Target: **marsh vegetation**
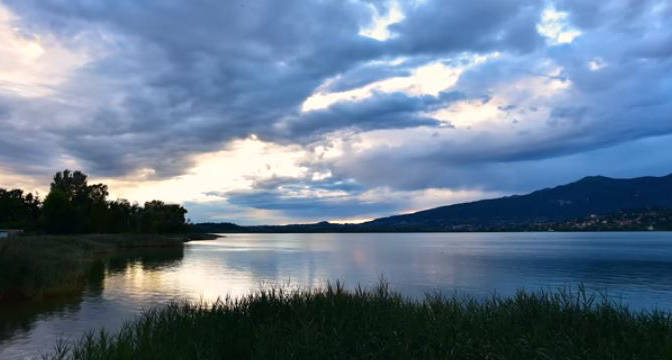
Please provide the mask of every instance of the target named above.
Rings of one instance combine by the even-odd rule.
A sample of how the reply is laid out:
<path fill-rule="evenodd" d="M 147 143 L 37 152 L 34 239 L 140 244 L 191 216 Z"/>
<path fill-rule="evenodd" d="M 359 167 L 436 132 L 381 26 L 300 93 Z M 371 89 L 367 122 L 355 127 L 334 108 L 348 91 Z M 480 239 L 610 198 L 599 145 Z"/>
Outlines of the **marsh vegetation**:
<path fill-rule="evenodd" d="M 284 358 L 301 359 L 334 358 L 399 359 L 419 358 L 466 359 L 668 359 L 672 357 L 672 316 L 662 312 L 634 312 L 605 298 L 594 297 L 582 289 L 551 292 L 519 292 L 511 298 L 492 297 L 485 300 L 456 296 L 428 295 L 424 301 L 412 301 L 394 292 L 383 282 L 376 289 L 347 291 L 340 283 L 320 290 L 286 291 L 278 289 L 261 290 L 249 296 L 237 299 L 225 299 L 211 304 L 175 303 L 148 311 L 116 333 L 92 332 L 73 344 L 62 342 L 47 359 L 224 359 L 263 359 Z"/>

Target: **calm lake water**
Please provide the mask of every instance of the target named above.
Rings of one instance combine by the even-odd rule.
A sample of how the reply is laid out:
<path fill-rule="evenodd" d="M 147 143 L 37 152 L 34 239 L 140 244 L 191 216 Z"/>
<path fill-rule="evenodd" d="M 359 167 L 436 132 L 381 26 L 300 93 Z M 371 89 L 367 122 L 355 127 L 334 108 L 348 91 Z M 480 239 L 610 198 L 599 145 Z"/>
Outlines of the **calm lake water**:
<path fill-rule="evenodd" d="M 393 288 L 411 297 L 422 297 L 425 292 L 438 290 L 449 295 L 456 292 L 480 297 L 494 294 L 509 295 L 522 288 L 531 290 L 548 289 L 584 284 L 589 289 L 602 292 L 639 310 L 662 309 L 672 311 L 672 233 L 476 233 L 454 234 L 439 233 L 395 234 L 235 234 L 213 241 L 191 242 L 182 250 L 165 250 L 125 254 L 102 265 L 92 273 L 89 287 L 81 295 L 35 306 L 0 305 L 0 359 L 32 359 L 49 350 L 61 339 L 76 339 L 90 329 L 103 327 L 113 331 L 143 310 L 177 299 L 213 301 L 219 297 L 244 295 L 265 286 L 313 287 L 323 285 L 328 280 L 342 280 L 351 287 L 357 285 L 374 286 L 383 275 Z"/>

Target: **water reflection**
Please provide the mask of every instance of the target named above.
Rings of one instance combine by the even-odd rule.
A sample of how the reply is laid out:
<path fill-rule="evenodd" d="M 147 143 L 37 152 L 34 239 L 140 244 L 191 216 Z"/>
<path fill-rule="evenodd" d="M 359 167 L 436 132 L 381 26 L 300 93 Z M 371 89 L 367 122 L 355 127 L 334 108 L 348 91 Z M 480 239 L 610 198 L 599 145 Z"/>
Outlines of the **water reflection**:
<path fill-rule="evenodd" d="M 87 271 L 87 280 L 85 288 L 79 293 L 53 298 L 39 302 L 17 303 L 3 303 L 0 307 L 0 359 L 22 358 L 38 358 L 39 351 L 48 351 L 61 338 L 71 338 L 91 328 L 86 321 L 87 314 L 93 310 L 92 318 L 100 318 L 97 307 L 89 305 L 100 303 L 105 289 L 105 279 L 110 276 L 122 276 L 132 268 L 139 267 L 148 272 L 158 271 L 177 266 L 184 256 L 183 248 L 163 248 L 150 251 L 144 250 L 129 250 L 94 262 Z"/>
<path fill-rule="evenodd" d="M 341 279 L 351 286 L 358 284 L 374 285 L 383 274 L 396 289 L 410 296 L 423 296 L 425 292 L 437 289 L 447 293 L 464 292 L 478 296 L 488 296 L 495 292 L 507 296 L 519 289 L 552 289 L 584 283 L 587 287 L 622 299 L 635 308 L 671 307 L 672 275 L 672 240 L 670 233 L 605 233 L 563 234 L 526 233 L 522 234 L 261 234 L 236 235 L 215 242 L 194 244 L 187 251 L 183 267 L 191 276 L 185 276 L 180 285 L 187 297 L 209 299 L 226 294 L 241 295 L 257 289 L 260 284 L 284 284 L 288 281 L 305 286 L 321 285 L 327 280 Z"/>
<path fill-rule="evenodd" d="M 219 297 L 245 295 L 263 286 L 313 287 L 322 285 L 328 280 L 344 280 L 348 286 L 374 286 L 382 275 L 391 282 L 392 287 L 408 296 L 421 297 L 425 292 L 439 290 L 447 294 L 458 292 L 476 296 L 509 295 L 521 288 L 536 290 L 584 284 L 590 289 L 604 291 L 637 309 L 661 308 L 672 311 L 672 233 L 535 233 L 513 234 L 492 233 L 488 234 L 238 234 L 212 241 L 193 242 L 186 245 L 183 253 L 156 251 L 129 254 L 100 263 L 92 270 L 89 287 L 79 296 L 34 307 L 3 309 L 0 332 L 0 355 L 2 359 L 23 358 L 53 346 L 59 337 L 77 338 L 87 329 L 104 327 L 113 330 L 146 308 L 177 299 L 212 301 Z"/>

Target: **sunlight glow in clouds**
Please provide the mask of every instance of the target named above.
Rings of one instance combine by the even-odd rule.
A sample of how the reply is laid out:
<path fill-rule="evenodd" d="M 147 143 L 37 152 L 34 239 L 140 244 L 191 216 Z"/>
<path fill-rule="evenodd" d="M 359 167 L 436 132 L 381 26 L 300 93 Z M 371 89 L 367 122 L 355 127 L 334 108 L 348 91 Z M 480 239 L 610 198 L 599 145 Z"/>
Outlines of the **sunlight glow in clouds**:
<path fill-rule="evenodd" d="M 362 87 L 342 92 L 328 92 L 324 90 L 333 80 L 328 81 L 316 92 L 304 101 L 301 110 L 307 112 L 327 108 L 336 103 L 346 101 L 360 101 L 374 96 L 380 93 L 387 93 L 402 92 L 412 96 L 430 95 L 435 97 L 441 92 L 452 88 L 458 81 L 462 73 L 470 68 L 481 64 L 489 60 L 498 58 L 501 54 L 496 53 L 481 55 L 467 55 L 461 56 L 461 65 L 447 65 L 447 61 L 436 61 L 418 67 L 413 70 L 410 76 L 390 78 L 374 82 Z M 403 64 L 403 59 L 390 64 Z"/>
<path fill-rule="evenodd" d="M 405 192 L 395 191 L 387 187 L 381 187 L 370 190 L 364 193 L 359 196 L 359 201 L 376 203 L 390 197 L 402 197 L 407 205 L 400 212 L 409 213 L 423 210 L 430 208 L 453 204 L 470 201 L 487 197 L 496 197 L 502 194 L 491 192 L 486 192 L 475 190 L 457 190 L 442 188 L 431 188 L 420 190 Z"/>
<path fill-rule="evenodd" d="M 114 197 L 125 198 L 141 202 L 157 199 L 176 202 L 195 201 L 205 202 L 222 200 L 222 195 L 217 195 L 228 191 L 252 189 L 255 182 L 276 177 L 302 177 L 309 171 L 299 163 L 307 156 L 305 151 L 297 146 L 283 146 L 261 141 L 253 136 L 247 139 L 234 141 L 223 150 L 209 153 L 200 154 L 193 157 L 194 166 L 188 170 L 187 174 L 163 180 L 152 180 L 153 170 L 144 169 L 125 179 L 94 179 L 109 184 Z"/>
<path fill-rule="evenodd" d="M 398 3 L 395 1 L 390 7 L 387 14 L 381 17 L 381 15 L 375 6 L 371 5 L 374 11 L 375 16 L 370 27 L 366 28 L 360 30 L 359 34 L 368 37 L 381 41 L 385 41 L 394 37 L 395 35 L 390 32 L 388 28 L 391 25 L 403 21 L 405 17 Z"/>
<path fill-rule="evenodd" d="M 439 92 L 450 88 L 456 83 L 463 69 L 456 67 L 447 66 L 440 62 L 435 62 L 420 67 L 414 70 L 411 76 L 391 78 L 375 82 L 360 88 L 341 92 L 329 93 L 331 92 L 319 92 L 310 96 L 302 105 L 302 111 L 305 112 L 323 109 L 330 107 L 334 103 L 346 101 L 360 101 L 371 97 L 378 93 L 383 93 L 404 92 L 415 96 L 422 95 L 431 95 L 436 96 Z"/>
<path fill-rule="evenodd" d="M 85 54 L 72 52 L 61 45 L 54 39 L 48 36 L 43 37 L 38 34 L 31 34 L 16 25 L 21 22 L 18 17 L 10 12 L 7 8 L 0 4 L 0 54 L 0 91 L 6 91 L 27 97 L 37 97 L 51 95 L 57 91 L 53 88 L 66 81 L 70 73 L 87 62 L 89 58 Z"/>
<path fill-rule="evenodd" d="M 48 187 L 45 186 L 44 181 L 41 181 L 32 177 L 13 173 L 7 169 L 3 169 L 0 165 L 0 181 L 1 179 L 0 187 L 11 189 L 21 189 L 27 192 L 38 193 L 43 198 L 48 193 Z"/>
<path fill-rule="evenodd" d="M 456 102 L 449 106 L 427 114 L 429 116 L 458 128 L 475 129 L 495 129 L 503 133 L 509 132 L 514 133 L 526 128 L 530 129 L 537 128 L 544 124 L 543 120 L 549 115 L 549 110 L 544 103 L 551 97 L 560 97 L 563 93 L 571 88 L 571 82 L 561 78 L 562 69 L 552 64 L 547 64 L 546 74 L 534 74 L 526 73 L 517 80 L 502 84 L 493 90 L 494 95 L 487 100 L 471 99 Z M 534 111 L 524 110 L 534 107 Z"/>

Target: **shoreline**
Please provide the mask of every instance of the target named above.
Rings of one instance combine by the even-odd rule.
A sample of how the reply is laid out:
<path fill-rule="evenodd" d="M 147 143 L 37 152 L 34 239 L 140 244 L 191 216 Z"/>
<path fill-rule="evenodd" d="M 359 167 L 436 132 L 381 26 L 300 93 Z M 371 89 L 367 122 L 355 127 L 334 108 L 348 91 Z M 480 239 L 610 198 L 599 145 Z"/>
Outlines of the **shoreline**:
<path fill-rule="evenodd" d="M 186 242 L 201 240 L 212 240 L 221 236 L 210 234 L 77 234 L 75 235 L 30 235 L 0 239 L 0 303 L 11 302 L 38 302 L 48 299 L 76 294 L 84 290 L 87 285 L 92 269 L 99 263 L 113 257 L 140 250 L 163 249 L 183 249 Z"/>

